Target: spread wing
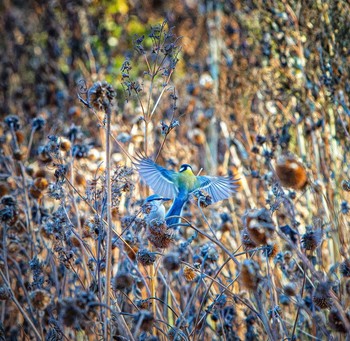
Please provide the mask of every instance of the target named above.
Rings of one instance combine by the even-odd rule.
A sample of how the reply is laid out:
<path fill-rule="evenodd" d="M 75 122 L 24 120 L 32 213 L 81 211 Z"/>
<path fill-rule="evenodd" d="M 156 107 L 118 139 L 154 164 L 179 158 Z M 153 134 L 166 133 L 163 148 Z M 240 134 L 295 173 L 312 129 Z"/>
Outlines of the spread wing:
<path fill-rule="evenodd" d="M 147 184 L 157 194 L 164 197 L 174 197 L 177 195 L 178 191 L 174 183 L 174 180 L 176 172 L 167 169 L 155 163 L 154 161 L 147 157 L 139 156 L 134 163 L 141 177 Z"/>
<path fill-rule="evenodd" d="M 197 179 L 201 182 L 200 188 L 204 189 L 208 194 L 212 197 L 213 203 L 226 199 L 232 196 L 232 194 L 236 192 L 236 188 L 240 186 L 236 183 L 239 181 L 230 177 L 226 177 L 218 176 L 220 177 L 206 176 L 198 176 Z"/>

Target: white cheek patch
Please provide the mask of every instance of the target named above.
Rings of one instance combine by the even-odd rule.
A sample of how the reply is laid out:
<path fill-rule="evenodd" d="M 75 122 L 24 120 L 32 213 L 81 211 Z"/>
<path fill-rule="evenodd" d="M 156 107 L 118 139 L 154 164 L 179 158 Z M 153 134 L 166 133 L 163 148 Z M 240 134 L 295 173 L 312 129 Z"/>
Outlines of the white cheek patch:
<path fill-rule="evenodd" d="M 298 169 L 299 167 L 299 166 L 296 162 L 292 162 L 291 164 L 290 162 L 290 166 L 289 164 L 290 168 L 292 168 L 294 170 Z"/>

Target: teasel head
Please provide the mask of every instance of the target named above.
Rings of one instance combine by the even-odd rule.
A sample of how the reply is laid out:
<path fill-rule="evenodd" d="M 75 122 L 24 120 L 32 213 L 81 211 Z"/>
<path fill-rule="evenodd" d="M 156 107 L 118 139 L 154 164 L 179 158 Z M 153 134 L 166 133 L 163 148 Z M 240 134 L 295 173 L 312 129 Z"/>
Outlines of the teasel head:
<path fill-rule="evenodd" d="M 303 164 L 299 161 L 291 154 L 286 154 L 280 156 L 277 160 L 275 167 L 276 173 L 280 181 L 282 186 L 285 187 L 292 188 L 296 190 L 303 190 L 307 186 L 308 182 L 308 178 L 306 170 Z"/>
<path fill-rule="evenodd" d="M 312 299 L 315 305 L 321 309 L 326 309 L 331 308 L 332 304 L 332 301 L 330 293 L 330 283 L 328 282 L 319 282 L 313 294 Z"/>
<path fill-rule="evenodd" d="M 306 233 L 302 235 L 301 240 L 301 244 L 303 249 L 308 250 L 312 252 L 321 244 L 322 240 L 323 233 L 321 229 L 312 230 L 312 228 L 308 226 Z"/>
<path fill-rule="evenodd" d="M 275 236 L 275 225 L 268 210 L 264 208 L 260 209 L 254 209 L 250 210 L 244 214 L 243 218 L 243 222 L 245 229 L 248 233 L 249 237 L 257 246 L 262 245 L 271 244 Z"/>
<path fill-rule="evenodd" d="M 260 281 L 260 275 L 259 270 L 260 266 L 254 261 L 249 259 L 245 259 L 247 260 L 244 260 L 241 268 L 241 272 L 239 277 L 240 279 L 241 284 L 246 288 L 253 291 L 257 291 L 258 285 Z"/>

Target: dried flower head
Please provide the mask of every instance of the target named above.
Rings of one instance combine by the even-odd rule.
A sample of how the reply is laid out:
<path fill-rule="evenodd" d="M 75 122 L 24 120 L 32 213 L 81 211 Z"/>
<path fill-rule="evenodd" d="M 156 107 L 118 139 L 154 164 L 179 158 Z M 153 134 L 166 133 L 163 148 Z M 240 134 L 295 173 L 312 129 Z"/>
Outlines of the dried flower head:
<path fill-rule="evenodd" d="M 109 84 L 105 81 L 100 82 L 100 81 L 94 83 L 88 91 L 87 96 L 87 101 L 89 105 L 93 108 L 97 110 L 104 110 L 104 111 L 110 106 L 111 102 L 116 95 L 114 88 Z"/>
<path fill-rule="evenodd" d="M 258 264 L 254 261 L 249 259 L 247 259 L 243 261 L 243 262 L 240 275 L 240 281 L 243 286 L 248 289 L 253 291 L 257 290 L 260 279 L 259 268 L 260 268 Z"/>
<path fill-rule="evenodd" d="M 346 327 L 337 309 L 333 308 L 332 308 L 328 316 L 328 321 L 329 325 L 331 328 L 333 330 L 340 333 L 346 333 L 347 331 Z M 348 321 L 349 325 L 350 323 L 350 311 L 348 310 L 345 315 L 345 317 Z"/>
<path fill-rule="evenodd" d="M 350 192 L 350 180 L 344 180 L 341 182 L 341 186 L 344 191 Z"/>
<path fill-rule="evenodd" d="M 135 330 L 149 331 L 151 330 L 153 326 L 154 318 L 153 314 L 147 310 L 141 310 L 134 316 Z"/>
<path fill-rule="evenodd" d="M 270 212 L 267 209 L 264 208 L 260 209 L 254 209 L 249 211 L 244 214 L 243 219 L 243 223 L 246 230 L 248 234 L 250 239 L 257 245 L 262 245 L 271 244 L 273 239 L 275 235 L 275 226 L 272 220 Z"/>
<path fill-rule="evenodd" d="M 165 221 L 153 220 L 149 223 L 147 237 L 151 244 L 159 248 L 166 248 L 170 246 L 170 245 L 174 240 L 173 234 L 173 230 L 168 228 Z"/>
<path fill-rule="evenodd" d="M 177 271 L 180 267 L 180 254 L 176 252 L 172 252 L 167 254 L 163 257 L 163 265 L 166 270 L 171 271 Z"/>
<path fill-rule="evenodd" d="M 283 288 L 285 295 L 290 296 L 296 296 L 298 293 L 298 287 L 297 283 L 293 282 L 290 282 L 283 286 Z"/>
<path fill-rule="evenodd" d="M 330 284 L 327 282 L 320 282 L 317 286 L 313 295 L 312 299 L 315 305 L 321 309 L 324 309 L 331 308 L 332 304 L 332 300 L 330 294 Z"/>
<path fill-rule="evenodd" d="M 242 245 L 245 251 L 247 251 L 256 248 L 257 246 L 250 238 L 246 228 L 244 228 L 241 232 L 241 237 Z"/>
<path fill-rule="evenodd" d="M 321 244 L 322 238 L 323 235 L 322 230 L 318 229 L 314 231 L 312 230 L 307 231 L 306 233 L 302 235 L 301 239 L 301 243 L 302 247 L 306 250 L 313 251 Z"/>
<path fill-rule="evenodd" d="M 51 300 L 51 296 L 50 293 L 43 289 L 37 289 L 30 294 L 30 299 L 33 306 L 35 308 L 39 310 L 45 310 L 48 306 L 49 305 Z"/>
<path fill-rule="evenodd" d="M 1 286 L 0 287 L 0 300 L 3 301 L 9 299 L 11 297 L 11 293 L 7 286 L 3 285 Z"/>
<path fill-rule="evenodd" d="M 121 290 L 126 289 L 131 287 L 134 281 L 134 280 L 133 276 L 129 273 L 124 271 L 119 271 L 114 277 L 112 281 L 112 286 L 115 291 L 117 290 Z"/>
<path fill-rule="evenodd" d="M 303 164 L 296 159 L 293 155 L 287 154 L 289 155 L 283 155 L 278 158 L 275 167 L 276 173 L 282 185 L 283 186 L 292 188 L 296 190 L 301 190 L 305 188 L 308 183 L 308 178 L 306 170 Z"/>
<path fill-rule="evenodd" d="M 189 282 L 194 280 L 197 276 L 197 275 L 196 271 L 192 268 L 186 265 L 185 267 L 184 265 L 183 273 L 186 280 L 189 281 Z"/>
<path fill-rule="evenodd" d="M 136 257 L 138 262 L 145 266 L 150 265 L 152 265 L 156 260 L 156 253 L 152 252 L 147 249 L 142 249 L 137 252 L 137 256 Z"/>
<path fill-rule="evenodd" d="M 344 260 L 341 264 L 340 263 L 339 270 L 342 275 L 342 276 L 346 277 L 350 277 L 350 259 L 348 259 Z"/>

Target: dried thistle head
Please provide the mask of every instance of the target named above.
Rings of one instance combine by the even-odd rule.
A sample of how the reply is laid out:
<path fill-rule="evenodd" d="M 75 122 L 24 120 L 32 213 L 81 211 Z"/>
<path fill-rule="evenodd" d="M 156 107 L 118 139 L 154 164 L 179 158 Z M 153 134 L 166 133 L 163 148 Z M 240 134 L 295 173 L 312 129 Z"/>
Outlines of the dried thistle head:
<path fill-rule="evenodd" d="M 137 252 L 136 258 L 138 262 L 145 266 L 150 265 L 152 265 L 156 260 L 156 253 L 152 252 L 147 249 L 142 249 Z"/>
<path fill-rule="evenodd" d="M 149 331 L 152 329 L 154 320 L 154 316 L 153 315 L 150 311 L 146 310 L 140 310 L 134 317 L 134 322 L 136 331 L 138 329 L 144 331 Z"/>
<path fill-rule="evenodd" d="M 260 209 L 254 209 L 250 210 L 244 214 L 243 218 L 243 223 L 246 230 L 248 234 L 250 239 L 257 245 L 262 245 L 271 244 L 275 236 L 275 226 L 270 213 L 267 209 L 264 208 Z"/>
<path fill-rule="evenodd" d="M 321 244 L 323 233 L 321 229 L 311 230 L 310 228 L 306 233 L 302 235 L 301 240 L 302 249 L 303 248 L 306 250 L 313 251 Z"/>
<path fill-rule="evenodd" d="M 102 110 L 106 111 L 106 109 L 110 106 L 111 102 L 116 95 L 116 93 L 114 89 L 110 84 L 105 81 L 99 82 L 101 81 L 98 81 L 93 84 L 88 91 L 87 96 L 87 101 L 89 105 L 93 108 L 97 110 Z"/>
<path fill-rule="evenodd" d="M 250 259 L 247 259 L 243 261 L 243 262 L 240 275 L 240 281 L 243 286 L 248 289 L 253 291 L 257 290 L 260 280 L 259 265 L 254 261 Z"/>
<path fill-rule="evenodd" d="M 324 309 L 331 308 L 332 304 L 332 300 L 330 294 L 330 283 L 328 282 L 320 282 L 317 286 L 314 293 L 312 297 L 312 299 L 315 305 L 321 309 Z"/>
<path fill-rule="evenodd" d="M 276 173 L 283 187 L 288 187 L 292 188 L 296 190 L 301 190 L 305 188 L 308 183 L 308 178 L 306 170 L 303 164 L 299 161 L 291 154 L 286 154 L 288 155 L 283 155 L 278 158 L 275 167 Z"/>

